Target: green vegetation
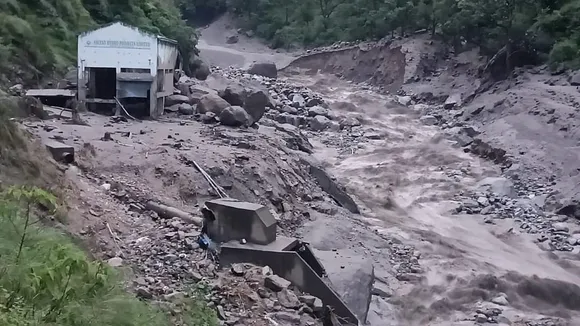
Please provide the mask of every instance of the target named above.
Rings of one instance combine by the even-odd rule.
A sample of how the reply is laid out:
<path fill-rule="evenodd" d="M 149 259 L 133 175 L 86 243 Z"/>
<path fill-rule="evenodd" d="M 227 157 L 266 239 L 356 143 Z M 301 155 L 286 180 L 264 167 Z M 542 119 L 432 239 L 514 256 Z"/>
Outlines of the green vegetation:
<path fill-rule="evenodd" d="M 63 71 L 67 67 L 74 63 L 76 56 L 76 38 L 79 33 L 99 25 L 119 20 L 155 33 L 159 33 L 179 41 L 184 58 L 188 59 L 191 52 L 195 50 L 195 31 L 183 21 L 179 9 L 171 0 L 9 0 L 0 0 L 0 84 L 16 78 L 26 81 L 35 81 L 44 76 Z"/>
<path fill-rule="evenodd" d="M 140 300 L 125 291 L 122 276 L 103 262 L 90 260 L 85 254 L 68 236 L 49 226 L 44 216 L 52 216 L 63 222 L 65 209 L 59 204 L 61 199 L 49 192 L 33 186 L 9 186 L 9 184 L 32 184 L 44 187 L 55 187 L 54 191 L 58 191 L 60 173 L 42 154 L 43 150 L 28 139 L 9 118 L 19 112 L 17 99 L 0 92 L 0 325 L 21 326 L 71 326 L 75 325 L 100 326 L 170 326 L 177 325 L 200 326 L 217 326 L 218 322 L 214 311 L 208 307 L 200 289 L 194 289 L 190 295 L 158 307 Z"/>
<path fill-rule="evenodd" d="M 171 318 L 161 310 L 139 300 L 124 291 L 115 272 L 104 263 L 90 261 L 80 249 L 74 246 L 67 237 L 53 229 L 44 227 L 33 213 L 39 208 L 49 214 L 56 209 L 56 197 L 47 192 L 35 187 L 10 187 L 0 195 L 0 325 L 23 326 L 65 326 L 70 325 L 121 326 L 162 326 L 179 325 L 212 326 L 217 325 L 215 313 L 208 308 L 203 301 L 195 297 L 182 301 L 179 310 L 183 311 L 183 316 Z"/>
<path fill-rule="evenodd" d="M 510 59 L 523 53 L 537 60 L 548 60 L 552 63 L 566 62 L 577 65 L 580 55 L 580 0 L 302 0 L 186 0 L 198 12 L 206 12 L 207 8 L 220 8 L 225 6 L 242 18 L 248 28 L 254 30 L 257 35 L 270 41 L 274 47 L 291 47 L 295 45 L 318 46 L 340 41 L 378 39 L 391 35 L 403 35 L 423 29 L 461 49 L 464 44 L 480 46 L 484 54 L 493 55 L 499 51 L 511 54 L 505 58 L 507 67 L 511 65 Z"/>

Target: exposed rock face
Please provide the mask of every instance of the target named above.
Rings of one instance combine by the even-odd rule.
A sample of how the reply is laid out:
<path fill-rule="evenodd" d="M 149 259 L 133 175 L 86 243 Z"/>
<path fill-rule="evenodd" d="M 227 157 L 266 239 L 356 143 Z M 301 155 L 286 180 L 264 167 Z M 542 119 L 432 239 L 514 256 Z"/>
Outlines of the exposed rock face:
<path fill-rule="evenodd" d="M 206 94 L 201 98 L 199 103 L 197 107 L 197 112 L 201 114 L 205 114 L 207 112 L 212 112 L 216 114 L 216 115 L 220 115 L 222 111 L 230 106 L 230 104 L 222 98 L 215 94 Z"/>
<path fill-rule="evenodd" d="M 183 115 L 190 115 L 194 114 L 194 110 L 193 106 L 187 103 L 183 103 L 178 106 L 178 112 Z"/>
<path fill-rule="evenodd" d="M 271 62 L 259 62 L 252 64 L 252 66 L 248 69 L 247 73 L 257 75 L 270 78 L 277 78 L 278 71 L 275 63 Z"/>

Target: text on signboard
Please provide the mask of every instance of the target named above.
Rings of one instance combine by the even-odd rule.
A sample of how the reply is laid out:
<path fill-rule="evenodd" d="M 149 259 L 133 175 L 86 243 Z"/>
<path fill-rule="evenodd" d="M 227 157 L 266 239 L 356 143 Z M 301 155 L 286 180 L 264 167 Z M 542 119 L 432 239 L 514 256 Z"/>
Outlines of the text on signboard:
<path fill-rule="evenodd" d="M 150 42 L 142 41 L 130 41 L 108 40 L 96 40 L 94 41 L 88 41 L 86 46 L 93 47 L 97 47 L 120 48 L 137 48 L 141 49 L 145 48 L 147 49 L 151 47 Z"/>

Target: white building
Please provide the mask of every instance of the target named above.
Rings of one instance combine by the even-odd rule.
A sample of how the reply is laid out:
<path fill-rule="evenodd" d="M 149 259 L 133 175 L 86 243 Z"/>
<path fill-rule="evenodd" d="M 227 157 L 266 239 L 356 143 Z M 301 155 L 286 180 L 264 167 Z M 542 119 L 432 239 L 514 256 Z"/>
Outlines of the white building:
<path fill-rule="evenodd" d="M 137 106 L 141 105 L 153 118 L 163 114 L 165 96 L 173 94 L 174 69 L 177 69 L 180 60 L 177 42 L 173 40 L 146 32 L 134 27 L 117 22 L 81 34 L 78 38 L 78 101 L 86 104 L 89 109 L 94 109 L 98 106 L 116 107 L 116 98 L 126 107 Z"/>

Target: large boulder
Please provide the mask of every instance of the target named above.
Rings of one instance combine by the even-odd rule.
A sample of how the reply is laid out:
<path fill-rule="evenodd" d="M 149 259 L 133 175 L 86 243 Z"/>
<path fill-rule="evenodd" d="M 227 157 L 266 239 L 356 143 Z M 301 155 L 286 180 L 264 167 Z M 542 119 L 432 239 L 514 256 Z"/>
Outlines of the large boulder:
<path fill-rule="evenodd" d="M 198 56 L 193 53 L 190 58 L 188 63 L 185 68 L 186 75 L 192 76 L 200 80 L 206 80 L 211 73 L 210 66 Z"/>
<path fill-rule="evenodd" d="M 224 109 L 229 108 L 230 104 L 219 96 L 220 95 L 210 93 L 202 96 L 197 106 L 197 113 L 204 114 L 207 112 L 212 112 L 219 116 Z"/>
<path fill-rule="evenodd" d="M 251 124 L 252 119 L 246 111 L 242 107 L 238 106 L 232 106 L 226 108 L 222 110 L 219 116 L 221 124 L 223 125 L 236 127 L 243 126 L 247 126 Z"/>
<path fill-rule="evenodd" d="M 264 114 L 266 109 L 266 106 L 270 103 L 270 99 L 266 91 L 259 90 L 246 90 L 246 97 L 244 102 L 243 107 L 246 111 L 251 117 L 254 123 L 260 120 Z"/>
<path fill-rule="evenodd" d="M 177 85 L 176 83 L 176 87 L 180 92 L 180 94 L 189 97 L 191 94 L 191 88 L 194 84 L 194 83 L 188 80 L 186 81 L 178 81 Z"/>
<path fill-rule="evenodd" d="M 200 85 L 191 85 L 189 89 L 189 94 L 190 104 L 198 104 L 201 100 L 202 97 L 208 94 L 218 95 L 216 94 L 218 93 L 214 90 Z"/>
<path fill-rule="evenodd" d="M 226 43 L 229 44 L 234 44 L 238 42 L 239 40 L 239 36 L 234 34 L 226 37 Z"/>
<path fill-rule="evenodd" d="M 188 103 L 189 101 L 189 97 L 184 95 L 176 94 L 168 96 L 165 99 L 165 105 L 166 107 L 170 107 L 174 105 L 185 103 Z"/>
<path fill-rule="evenodd" d="M 278 71 L 275 63 L 271 62 L 256 62 L 251 65 L 247 72 L 251 74 L 262 76 L 270 78 L 277 78 L 277 73 Z"/>
<path fill-rule="evenodd" d="M 201 62 L 201 63 L 197 69 L 195 70 L 194 77 L 200 80 L 204 80 L 208 78 L 206 77 L 209 76 L 211 72 L 210 68 L 208 64 L 204 62 Z"/>
<path fill-rule="evenodd" d="M 320 115 L 320 116 L 324 116 L 328 118 L 330 117 L 329 115 L 329 111 L 326 109 L 320 106 L 314 106 L 308 109 L 308 116 L 313 117 Z"/>
<path fill-rule="evenodd" d="M 332 121 L 322 115 L 318 115 L 311 119 L 310 124 L 310 128 L 314 131 L 322 131 L 326 129 L 330 126 L 331 122 Z"/>
<path fill-rule="evenodd" d="M 302 108 L 306 106 L 305 100 L 303 96 L 299 94 L 295 94 L 291 97 L 292 101 L 292 107 L 298 108 Z"/>
<path fill-rule="evenodd" d="M 241 85 L 234 85 L 236 84 L 227 86 L 224 90 L 220 90 L 218 94 L 229 103 L 233 106 L 244 106 L 244 100 L 246 95 L 245 90 Z"/>

